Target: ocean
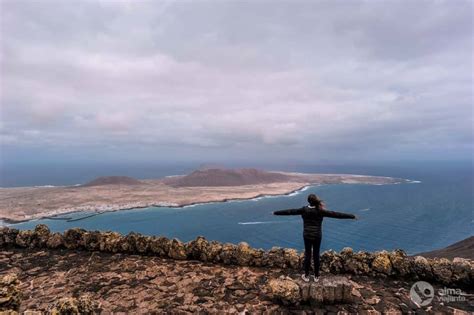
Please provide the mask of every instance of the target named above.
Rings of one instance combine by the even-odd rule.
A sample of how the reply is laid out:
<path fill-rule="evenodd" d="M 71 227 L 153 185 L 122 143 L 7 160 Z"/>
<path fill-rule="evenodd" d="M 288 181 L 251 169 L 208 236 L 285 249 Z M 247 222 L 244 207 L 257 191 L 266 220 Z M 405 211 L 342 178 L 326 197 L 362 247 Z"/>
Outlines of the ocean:
<path fill-rule="evenodd" d="M 381 185 L 347 184 L 312 186 L 291 195 L 266 197 L 249 200 L 202 204 L 178 208 L 154 207 L 105 213 L 93 216 L 83 212 L 65 215 L 80 220 L 69 222 L 62 220 L 43 219 L 14 224 L 15 228 L 28 229 L 40 223 L 46 224 L 54 231 L 62 231 L 75 226 L 90 230 L 113 230 L 124 234 L 133 231 L 149 235 L 161 235 L 186 241 L 201 235 L 210 240 L 235 243 L 244 241 L 255 247 L 268 249 L 274 246 L 303 249 L 302 230 L 302 219 L 298 216 L 275 216 L 271 213 L 276 210 L 305 206 L 308 193 L 315 193 L 325 201 L 328 209 L 356 214 L 360 220 L 341 220 L 328 218 L 324 219 L 322 249 L 340 250 L 347 246 L 357 250 L 366 250 L 370 251 L 400 248 L 411 254 L 443 247 L 473 235 L 473 173 L 472 164 L 428 163 L 417 163 L 408 165 L 386 166 L 299 166 L 286 170 L 306 172 L 349 173 L 388 176 L 406 178 L 420 182 L 407 184 Z M 52 184 L 45 181 L 34 180 L 36 185 Z M 133 169 L 125 173 L 134 176 Z"/>

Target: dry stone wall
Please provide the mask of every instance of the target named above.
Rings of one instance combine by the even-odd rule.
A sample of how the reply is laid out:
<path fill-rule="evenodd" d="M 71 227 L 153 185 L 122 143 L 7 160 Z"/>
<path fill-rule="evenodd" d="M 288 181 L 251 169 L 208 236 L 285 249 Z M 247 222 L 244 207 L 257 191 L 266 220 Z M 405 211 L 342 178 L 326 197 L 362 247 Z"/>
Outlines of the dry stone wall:
<path fill-rule="evenodd" d="M 81 250 L 149 255 L 179 260 L 195 260 L 220 264 L 274 268 L 299 269 L 303 259 L 303 254 L 293 249 L 275 247 L 269 250 L 256 249 L 243 242 L 238 245 L 207 240 L 203 237 L 198 237 L 190 242 L 184 243 L 176 239 L 170 239 L 163 237 L 147 236 L 132 232 L 125 236 L 115 232 L 88 231 L 78 228 L 68 230 L 63 233 L 52 233 L 46 225 L 39 224 L 34 230 L 19 230 L 7 227 L 0 228 L 0 248 L 15 247 Z M 444 259 L 428 259 L 420 256 L 412 257 L 407 256 L 402 250 L 374 252 L 355 252 L 350 248 L 345 248 L 341 252 L 327 251 L 321 255 L 321 269 L 325 272 L 335 274 L 351 274 L 381 277 L 396 277 L 416 280 L 420 279 L 450 285 L 469 287 L 474 283 L 474 271 L 473 262 L 467 259 L 457 258 L 452 260 Z"/>

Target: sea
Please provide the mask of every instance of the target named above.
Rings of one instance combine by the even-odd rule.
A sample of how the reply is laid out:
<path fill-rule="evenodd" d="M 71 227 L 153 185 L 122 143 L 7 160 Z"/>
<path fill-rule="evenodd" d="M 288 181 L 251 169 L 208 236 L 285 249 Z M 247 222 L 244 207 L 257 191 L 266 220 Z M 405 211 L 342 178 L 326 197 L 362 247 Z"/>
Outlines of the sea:
<path fill-rule="evenodd" d="M 474 228 L 473 209 L 473 166 L 471 162 L 460 163 L 444 162 L 429 163 L 423 162 L 387 165 L 293 165 L 285 167 L 280 166 L 280 170 L 314 173 L 347 173 L 396 177 L 410 179 L 410 183 L 384 185 L 342 184 L 310 186 L 288 195 L 263 197 L 246 200 L 200 204 L 178 208 L 156 207 L 108 212 L 95 215 L 81 212 L 62 215 L 70 220 L 46 219 L 35 220 L 10 225 L 20 229 L 30 229 L 40 223 L 48 225 L 52 231 L 63 231 L 77 226 L 88 230 L 115 231 L 125 234 L 131 232 L 176 238 L 186 242 L 202 235 L 209 240 L 234 243 L 245 242 L 256 248 L 288 247 L 303 250 L 302 221 L 301 216 L 275 216 L 272 211 L 302 207 L 307 204 L 307 194 L 314 193 L 324 200 L 328 209 L 357 215 L 359 220 L 347 220 L 326 218 L 323 223 L 323 233 L 322 250 L 332 249 L 338 251 L 345 247 L 368 251 L 404 249 L 409 255 L 444 247 L 473 235 Z M 122 166 L 118 169 L 88 168 L 89 173 L 74 167 L 69 173 L 64 171 L 53 172 L 51 176 L 43 175 L 41 169 L 36 170 L 35 176 L 29 177 L 23 167 L 16 171 L 11 169 L 2 182 L 3 187 L 23 186 L 68 185 L 84 182 L 87 176 L 112 175 L 124 175 L 146 178 L 188 173 L 194 166 L 175 166 L 154 168 L 151 177 L 150 168 L 143 167 Z"/>

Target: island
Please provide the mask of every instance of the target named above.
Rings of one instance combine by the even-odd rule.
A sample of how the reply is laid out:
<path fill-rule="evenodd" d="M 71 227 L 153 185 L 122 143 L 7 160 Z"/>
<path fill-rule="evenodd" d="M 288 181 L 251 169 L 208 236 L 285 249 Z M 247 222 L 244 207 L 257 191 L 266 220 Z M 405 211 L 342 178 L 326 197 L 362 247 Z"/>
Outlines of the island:
<path fill-rule="evenodd" d="M 157 206 L 180 207 L 203 203 L 255 198 L 265 196 L 290 194 L 311 185 L 334 184 L 373 184 L 378 185 L 411 182 L 405 179 L 388 177 L 345 174 L 313 174 L 273 171 L 265 171 L 251 168 L 239 169 L 210 168 L 197 170 L 189 174 L 155 179 L 147 179 L 141 180 L 123 176 L 112 176 L 100 177 L 82 185 L 50 187 L 28 187 L 0 188 L 0 220 L 12 223 L 54 216 L 78 211 L 101 212 Z"/>

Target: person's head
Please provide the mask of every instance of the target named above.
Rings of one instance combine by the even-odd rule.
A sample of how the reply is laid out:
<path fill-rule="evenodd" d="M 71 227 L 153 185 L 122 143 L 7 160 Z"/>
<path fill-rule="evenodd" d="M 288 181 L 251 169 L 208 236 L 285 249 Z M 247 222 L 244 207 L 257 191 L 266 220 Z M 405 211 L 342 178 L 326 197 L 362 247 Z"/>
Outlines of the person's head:
<path fill-rule="evenodd" d="M 312 194 L 308 195 L 308 202 L 310 205 L 319 209 L 322 209 L 324 205 L 321 199 L 319 199 L 315 194 Z"/>

